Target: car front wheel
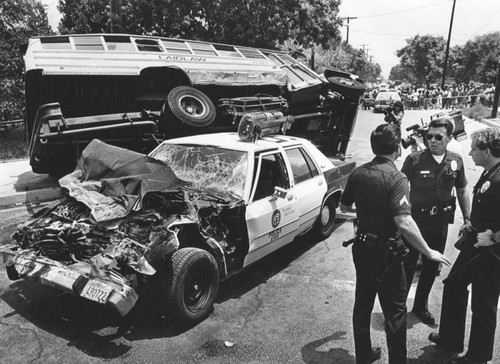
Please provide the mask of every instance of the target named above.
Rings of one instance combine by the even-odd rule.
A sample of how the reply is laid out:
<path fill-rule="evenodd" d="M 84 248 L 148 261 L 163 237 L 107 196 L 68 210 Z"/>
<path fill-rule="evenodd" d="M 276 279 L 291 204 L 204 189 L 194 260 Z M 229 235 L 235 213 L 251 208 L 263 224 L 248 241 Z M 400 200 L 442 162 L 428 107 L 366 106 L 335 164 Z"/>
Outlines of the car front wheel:
<path fill-rule="evenodd" d="M 192 323 L 197 322 L 207 317 L 210 313 L 218 292 L 219 282 L 219 276 L 217 264 L 214 257 L 205 250 L 194 248 L 183 248 L 174 253 L 169 262 L 170 263 L 167 281 L 167 301 L 168 307 L 174 316 L 186 322 Z"/>

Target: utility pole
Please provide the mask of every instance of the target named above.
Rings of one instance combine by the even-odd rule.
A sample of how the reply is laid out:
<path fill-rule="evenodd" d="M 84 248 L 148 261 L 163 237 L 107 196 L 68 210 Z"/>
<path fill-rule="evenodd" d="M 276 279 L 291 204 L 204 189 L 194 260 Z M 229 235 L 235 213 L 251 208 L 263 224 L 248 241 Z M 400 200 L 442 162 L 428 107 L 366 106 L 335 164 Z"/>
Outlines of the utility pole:
<path fill-rule="evenodd" d="M 493 107 L 492 111 L 491 118 L 496 118 L 499 104 L 500 92 L 500 62 L 499 65 L 496 82 L 494 97 L 493 102 Z"/>
<path fill-rule="evenodd" d="M 367 51 L 365 51 L 365 46 L 369 45 L 367 44 L 361 44 L 362 50 L 366 57 L 367 55 Z"/>
<path fill-rule="evenodd" d="M 448 60 L 450 43 L 454 14 L 456 0 L 454 0 L 452 10 L 450 24 L 448 37 L 444 64 L 442 82 L 441 88 L 443 89 L 444 88 L 446 75 L 447 69 Z"/>
<path fill-rule="evenodd" d="M 122 13 L 121 9 L 122 5 L 122 0 L 109 0 L 111 1 L 110 5 L 110 9 L 111 33 L 121 33 L 122 31 Z"/>
<path fill-rule="evenodd" d="M 352 19 L 356 19 L 359 17 L 348 17 L 350 16 L 341 18 L 343 20 L 347 20 L 347 25 L 346 23 L 347 28 L 347 32 L 346 43 L 349 44 L 349 21 Z"/>

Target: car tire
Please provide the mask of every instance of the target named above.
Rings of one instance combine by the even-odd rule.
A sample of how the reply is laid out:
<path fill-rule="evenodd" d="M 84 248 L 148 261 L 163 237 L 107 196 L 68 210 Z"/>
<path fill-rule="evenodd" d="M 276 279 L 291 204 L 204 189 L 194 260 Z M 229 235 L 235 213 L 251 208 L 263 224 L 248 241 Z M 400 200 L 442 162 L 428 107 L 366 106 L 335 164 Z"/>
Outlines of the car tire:
<path fill-rule="evenodd" d="M 209 125 L 214 121 L 216 114 L 215 106 L 209 97 L 201 91 L 195 88 L 188 86 L 177 86 L 170 91 L 162 108 L 162 113 L 166 116 L 173 116 L 174 121 L 194 127 L 205 127 Z M 165 122 L 169 122 L 169 120 L 164 120 Z"/>
<path fill-rule="evenodd" d="M 217 296 L 219 285 L 219 276 L 218 267 L 214 257 L 206 251 L 198 248 L 184 248 L 175 252 L 169 260 L 167 283 L 167 305 L 170 312 L 176 317 L 187 323 L 193 323 L 201 321 L 211 313 L 213 304 Z"/>
<path fill-rule="evenodd" d="M 328 78 L 328 82 L 329 80 L 332 90 L 338 92 L 343 95 L 352 96 L 356 97 L 360 96 L 364 93 L 365 89 L 365 85 L 358 81 L 345 77 L 340 77 L 334 76 Z"/>
<path fill-rule="evenodd" d="M 319 239 L 323 240 L 329 237 L 332 233 L 335 227 L 336 207 L 335 199 L 332 197 L 330 197 L 322 204 L 319 216 L 314 227 L 314 233 Z"/>

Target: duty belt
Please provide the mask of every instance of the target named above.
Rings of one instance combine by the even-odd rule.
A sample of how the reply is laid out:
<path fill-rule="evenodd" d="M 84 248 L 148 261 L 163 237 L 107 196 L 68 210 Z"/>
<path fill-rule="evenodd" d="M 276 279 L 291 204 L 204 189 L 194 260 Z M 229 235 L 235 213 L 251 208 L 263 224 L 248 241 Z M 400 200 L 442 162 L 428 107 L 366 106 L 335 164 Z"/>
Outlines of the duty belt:
<path fill-rule="evenodd" d="M 436 206 L 438 205 L 427 208 L 413 208 L 413 212 L 415 213 L 422 214 L 427 214 L 431 216 L 437 215 L 438 214 L 442 214 L 450 212 L 452 212 L 454 207 L 452 205 L 442 206 Z"/>

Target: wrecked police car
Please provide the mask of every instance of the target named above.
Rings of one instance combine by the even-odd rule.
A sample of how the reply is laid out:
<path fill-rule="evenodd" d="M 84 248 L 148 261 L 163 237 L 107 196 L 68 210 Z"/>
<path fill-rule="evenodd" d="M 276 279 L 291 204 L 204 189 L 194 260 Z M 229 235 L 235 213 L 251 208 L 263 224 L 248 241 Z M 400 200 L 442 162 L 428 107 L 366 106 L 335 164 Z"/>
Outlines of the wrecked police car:
<path fill-rule="evenodd" d="M 243 115 L 256 112 L 277 112 L 294 117 L 296 122 L 287 134 L 304 137 L 312 141 L 328 156 L 344 157 L 354 126 L 360 97 L 366 88 L 360 79 L 347 72 L 327 69 L 321 76 L 283 51 L 198 41 L 149 36 L 118 34 L 75 34 L 31 38 L 25 52 L 26 131 L 30 141 L 30 164 L 34 173 L 46 173 L 59 177 L 73 171 L 83 149 L 92 139 L 97 138 L 110 144 L 146 153 L 158 145 L 158 141 L 183 136 L 236 130 Z"/>
<path fill-rule="evenodd" d="M 335 211 L 348 176 L 355 164 L 330 160 L 308 141 L 297 137 L 281 135 L 264 135 L 250 119 L 237 133 L 232 132 L 184 137 L 164 141 L 147 156 L 94 140 L 85 149 L 75 171 L 60 180 L 60 184 L 69 190 L 69 196 L 35 215 L 12 235 L 15 242 L 1 248 L 9 279 L 26 278 L 113 308 L 122 316 L 127 315 L 141 296 L 155 292 L 162 296 L 169 314 L 185 321 L 196 322 L 209 315 L 218 291 L 219 283 L 309 231 L 322 239 L 328 237 L 334 229 Z"/>

